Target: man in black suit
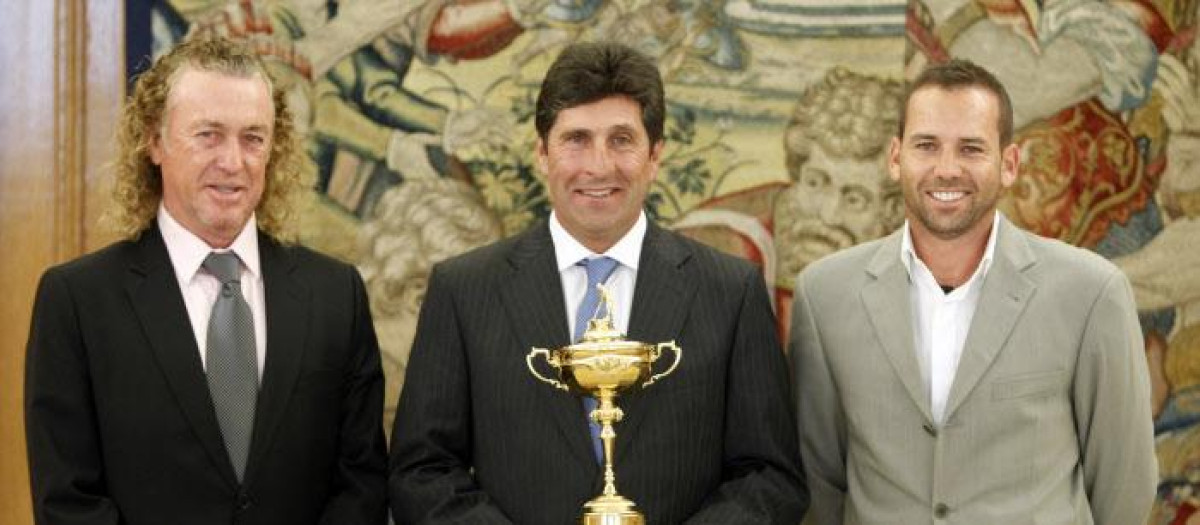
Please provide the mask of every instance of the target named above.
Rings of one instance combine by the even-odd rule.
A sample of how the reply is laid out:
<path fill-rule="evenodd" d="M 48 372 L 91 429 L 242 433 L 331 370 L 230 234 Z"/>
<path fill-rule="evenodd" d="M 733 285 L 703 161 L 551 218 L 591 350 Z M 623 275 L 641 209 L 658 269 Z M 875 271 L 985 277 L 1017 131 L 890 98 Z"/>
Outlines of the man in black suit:
<path fill-rule="evenodd" d="M 26 426 L 36 522 L 44 525 L 382 524 L 385 520 L 385 450 L 381 422 L 383 384 L 377 345 L 362 281 L 352 267 L 287 242 L 291 197 L 301 190 L 291 117 L 263 62 L 250 51 L 223 40 L 191 40 L 160 58 L 138 81 L 120 125 L 114 221 L 128 238 L 104 249 L 47 271 L 40 282 L 27 351 Z"/>
<path fill-rule="evenodd" d="M 632 340 L 651 342 L 676 340 L 684 351 L 679 369 L 651 387 L 619 399 L 626 418 L 616 427 L 615 466 L 620 493 L 637 503 L 649 523 L 796 524 L 807 507 L 784 356 L 778 343 L 766 289 L 760 273 L 745 261 L 727 256 L 649 223 L 642 208 L 663 153 L 663 86 L 655 63 L 625 46 L 603 43 L 570 45 L 548 70 L 536 105 L 537 160 L 552 202 L 552 216 L 524 233 L 434 266 L 422 310 L 393 432 L 389 485 L 390 505 L 399 523 L 475 523 L 564 524 L 578 519 L 581 505 L 601 490 L 602 472 L 582 401 L 540 382 L 527 370 L 525 357 L 532 347 L 556 348 L 568 345 L 588 315 L 577 311 L 587 288 L 589 269 L 598 258 L 616 261 L 607 285 L 615 297 L 614 324 Z"/>

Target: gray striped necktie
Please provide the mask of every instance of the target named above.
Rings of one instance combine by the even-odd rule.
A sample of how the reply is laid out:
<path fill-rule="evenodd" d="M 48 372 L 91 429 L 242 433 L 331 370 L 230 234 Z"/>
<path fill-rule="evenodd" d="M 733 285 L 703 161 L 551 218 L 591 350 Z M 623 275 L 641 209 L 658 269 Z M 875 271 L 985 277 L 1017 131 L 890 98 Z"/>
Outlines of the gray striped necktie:
<path fill-rule="evenodd" d="M 208 327 L 206 369 L 207 381 L 225 446 L 239 481 L 243 479 L 254 424 L 255 406 L 258 388 L 258 377 L 255 335 L 253 319 L 249 306 L 242 295 L 240 283 L 240 262 L 233 252 L 219 253 L 213 252 L 204 260 L 203 267 L 220 280 L 221 289 L 212 309 Z"/>

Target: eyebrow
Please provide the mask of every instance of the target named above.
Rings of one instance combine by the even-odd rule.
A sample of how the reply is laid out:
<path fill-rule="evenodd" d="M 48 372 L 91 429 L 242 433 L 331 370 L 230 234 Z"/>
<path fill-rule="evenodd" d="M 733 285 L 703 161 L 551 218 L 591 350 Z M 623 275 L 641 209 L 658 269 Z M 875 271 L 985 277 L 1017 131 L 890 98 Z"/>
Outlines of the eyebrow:
<path fill-rule="evenodd" d="M 987 141 L 981 137 L 966 137 L 957 140 L 957 142 L 961 144 L 982 145 L 986 145 Z M 912 135 L 911 136 L 911 140 L 941 140 L 937 135 L 925 133 L 917 133 Z"/>
<path fill-rule="evenodd" d="M 567 136 L 581 133 L 589 135 L 593 135 L 597 133 L 612 133 L 619 132 L 636 133 L 636 127 L 630 124 L 620 123 L 606 128 L 597 130 L 591 128 L 583 127 L 567 128 L 560 131 L 557 135 L 562 136 Z"/>
<path fill-rule="evenodd" d="M 224 130 L 230 128 L 225 123 L 218 121 L 205 119 L 192 124 L 191 129 L 214 128 Z M 240 129 L 239 132 L 258 132 L 265 133 L 269 132 L 271 128 L 269 125 L 257 124 L 253 124 L 251 125 Z"/>

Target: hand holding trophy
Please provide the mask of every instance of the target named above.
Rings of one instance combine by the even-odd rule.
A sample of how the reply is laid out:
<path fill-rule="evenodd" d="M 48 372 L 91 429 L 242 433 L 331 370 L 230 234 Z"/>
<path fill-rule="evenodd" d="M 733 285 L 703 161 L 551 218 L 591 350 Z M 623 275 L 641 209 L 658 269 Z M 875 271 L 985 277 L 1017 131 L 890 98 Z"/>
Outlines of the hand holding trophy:
<path fill-rule="evenodd" d="M 598 284 L 600 303 L 579 343 L 553 350 L 533 348 L 526 358 L 528 368 L 536 378 L 562 390 L 596 398 L 598 406 L 590 415 L 591 419 L 601 425 L 600 437 L 603 445 L 605 486 L 602 494 L 584 504 L 581 525 L 643 525 L 646 521 L 633 502 L 617 494 L 613 462 L 613 448 L 616 435 L 612 425 L 623 418 L 623 412 L 614 401 L 619 392 L 631 392 L 648 386 L 672 373 L 681 361 L 682 349 L 672 341 L 653 344 L 624 340 L 625 335 L 615 329 L 612 318 L 613 304 L 611 293 L 602 284 Z M 657 374 L 652 374 L 653 365 L 661 356 L 664 350 L 673 350 L 675 358 L 667 370 Z M 533 360 L 540 354 L 549 365 L 556 369 L 559 379 L 548 378 L 536 370 Z"/>

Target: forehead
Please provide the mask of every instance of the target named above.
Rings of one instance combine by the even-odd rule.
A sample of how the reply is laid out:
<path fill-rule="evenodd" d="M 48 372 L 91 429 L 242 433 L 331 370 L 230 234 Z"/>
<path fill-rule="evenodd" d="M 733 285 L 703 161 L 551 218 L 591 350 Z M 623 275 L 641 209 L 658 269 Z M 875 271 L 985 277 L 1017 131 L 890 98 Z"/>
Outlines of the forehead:
<path fill-rule="evenodd" d="M 639 103 L 627 96 L 609 96 L 596 101 L 566 108 L 560 110 L 550 130 L 551 134 L 582 130 L 603 131 L 615 128 L 628 128 L 640 134 L 646 133 L 642 118 L 642 111 Z"/>
<path fill-rule="evenodd" d="M 172 79 L 165 110 L 169 119 L 208 120 L 229 124 L 254 125 L 268 125 L 274 120 L 274 105 L 269 84 L 261 74 L 235 75 L 220 72 L 200 70 L 185 65 Z"/>
<path fill-rule="evenodd" d="M 988 140 L 999 140 L 999 100 L 995 94 L 980 86 L 966 86 L 947 88 L 930 84 L 914 92 L 907 103 L 905 131 L 906 136 L 923 135 L 946 138 L 978 138 Z"/>

